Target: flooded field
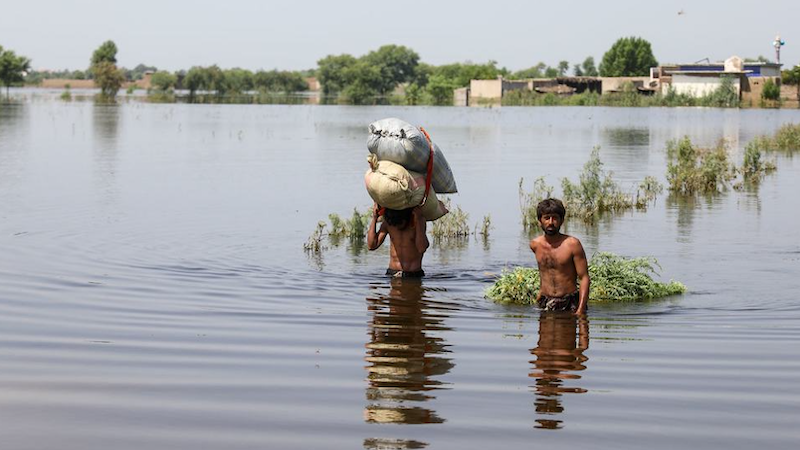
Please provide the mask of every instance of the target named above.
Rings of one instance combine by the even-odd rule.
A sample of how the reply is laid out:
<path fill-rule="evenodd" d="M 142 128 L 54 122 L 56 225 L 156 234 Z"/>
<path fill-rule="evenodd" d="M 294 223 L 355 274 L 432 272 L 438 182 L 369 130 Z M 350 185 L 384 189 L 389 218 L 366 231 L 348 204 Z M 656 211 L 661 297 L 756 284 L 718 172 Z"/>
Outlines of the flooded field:
<path fill-rule="evenodd" d="M 666 141 L 687 135 L 701 146 L 728 140 L 740 165 L 744 145 L 757 135 L 800 120 L 800 110 L 760 110 L 581 108 L 505 108 L 501 109 L 302 106 L 157 105 L 134 102 L 110 105 L 31 98 L 0 108 L 0 427 L 5 449 L 306 449 L 637 448 L 788 449 L 800 442 L 800 351 L 800 156 L 770 155 L 779 168 L 757 188 L 689 200 L 662 194 L 648 211 L 606 217 L 592 226 L 569 222 L 567 232 L 581 238 L 589 255 L 601 251 L 658 258 L 663 279 L 685 282 L 690 292 L 658 301 L 591 305 L 587 320 L 555 318 L 528 308 L 495 305 L 482 294 L 504 267 L 535 264 L 520 219 L 518 184 L 543 176 L 556 187 L 564 176 L 576 179 L 593 147 L 626 190 L 649 174 L 664 182 Z M 392 115 L 425 126 L 446 154 L 461 189 L 452 199 L 476 223 L 489 213 L 494 226 L 488 240 L 471 238 L 457 245 L 434 242 L 424 261 L 427 277 L 421 282 L 392 282 L 384 276 L 389 252 L 343 243 L 312 256 L 303 251 L 303 243 L 329 212 L 346 216 L 371 204 L 364 188 L 367 124 Z"/>

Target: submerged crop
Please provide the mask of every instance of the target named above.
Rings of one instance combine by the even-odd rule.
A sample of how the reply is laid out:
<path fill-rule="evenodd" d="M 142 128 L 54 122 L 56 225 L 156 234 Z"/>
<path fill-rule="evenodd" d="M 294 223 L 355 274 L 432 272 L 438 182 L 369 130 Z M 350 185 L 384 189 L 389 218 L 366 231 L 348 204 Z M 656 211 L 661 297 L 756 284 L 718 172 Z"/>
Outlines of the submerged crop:
<path fill-rule="evenodd" d="M 657 282 L 651 277 L 656 274 L 657 261 L 650 257 L 627 258 L 609 253 L 599 253 L 594 256 L 589 264 L 589 273 L 591 284 L 589 300 L 593 302 L 647 300 L 685 293 L 687 288 L 682 283 L 673 281 L 666 283 Z M 540 288 L 540 279 L 539 270 L 532 268 L 518 267 L 510 271 L 506 271 L 486 292 L 486 297 L 498 303 L 505 304 L 534 305 Z"/>

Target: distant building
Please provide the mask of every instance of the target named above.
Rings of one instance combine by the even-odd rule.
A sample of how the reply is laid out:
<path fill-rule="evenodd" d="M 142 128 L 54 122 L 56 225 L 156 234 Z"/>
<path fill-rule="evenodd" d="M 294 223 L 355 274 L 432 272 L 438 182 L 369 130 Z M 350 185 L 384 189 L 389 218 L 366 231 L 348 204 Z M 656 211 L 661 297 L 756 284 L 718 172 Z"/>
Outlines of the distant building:
<path fill-rule="evenodd" d="M 780 86 L 781 80 L 781 64 L 764 62 L 745 62 L 737 56 L 732 56 L 724 62 L 714 63 L 700 63 L 673 65 L 664 65 L 651 69 L 651 78 L 660 84 L 662 94 L 671 89 L 677 93 L 699 97 L 709 95 L 722 85 L 723 79 L 727 78 L 731 80 L 736 91 L 743 102 L 750 103 L 760 101 L 763 86 L 768 78 Z"/>

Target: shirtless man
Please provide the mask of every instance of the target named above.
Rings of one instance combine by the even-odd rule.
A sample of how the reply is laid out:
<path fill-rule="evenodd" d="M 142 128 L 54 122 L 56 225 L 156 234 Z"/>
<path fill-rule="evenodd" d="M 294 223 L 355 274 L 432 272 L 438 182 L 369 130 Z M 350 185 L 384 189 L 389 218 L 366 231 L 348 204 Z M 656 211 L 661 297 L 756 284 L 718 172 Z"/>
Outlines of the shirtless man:
<path fill-rule="evenodd" d="M 578 315 L 585 314 L 589 295 L 590 281 L 586 256 L 581 243 L 577 238 L 560 233 L 560 228 L 563 224 L 566 212 L 562 202 L 556 199 L 545 199 L 537 205 L 537 217 L 544 233 L 531 241 L 529 246 L 537 258 L 541 284 L 537 300 L 539 307 L 545 310 L 564 311 L 571 311 Z M 580 280 L 579 291 L 576 287 L 576 280 Z"/>
<path fill-rule="evenodd" d="M 380 247 L 388 234 L 390 238 L 390 254 L 389 267 L 386 274 L 393 277 L 410 278 L 418 278 L 424 276 L 421 264 L 423 256 L 429 246 L 429 242 L 426 233 L 426 221 L 419 207 L 400 210 L 385 209 L 384 220 L 376 232 L 377 221 L 380 209 L 376 203 L 373 208 L 373 216 L 368 229 L 367 242 L 369 250 L 374 250 Z"/>

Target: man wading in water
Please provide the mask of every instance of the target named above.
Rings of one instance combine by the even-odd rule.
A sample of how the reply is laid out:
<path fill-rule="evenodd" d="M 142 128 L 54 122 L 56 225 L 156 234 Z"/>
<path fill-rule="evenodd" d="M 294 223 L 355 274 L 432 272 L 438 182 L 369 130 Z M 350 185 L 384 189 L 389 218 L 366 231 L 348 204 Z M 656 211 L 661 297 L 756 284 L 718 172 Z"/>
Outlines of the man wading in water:
<path fill-rule="evenodd" d="M 374 250 L 380 247 L 388 234 L 390 238 L 390 254 L 389 267 L 386 274 L 393 277 L 412 278 L 418 278 L 424 276 L 421 264 L 424 253 L 430 245 L 426 233 L 426 221 L 419 207 L 400 210 L 385 209 L 383 222 L 376 233 L 377 220 L 381 211 L 376 203 L 373 208 L 373 216 L 368 229 L 367 242 L 369 250 Z"/>
<path fill-rule="evenodd" d="M 540 290 L 536 300 L 539 307 L 549 311 L 571 311 L 578 315 L 585 314 L 589 295 L 590 281 L 586 256 L 581 243 L 577 238 L 560 233 L 560 229 L 563 224 L 566 212 L 562 202 L 556 199 L 545 199 L 537 205 L 537 217 L 544 233 L 531 241 L 529 246 L 536 256 L 540 277 Z M 579 290 L 576 289 L 576 279 L 580 280 Z"/>

